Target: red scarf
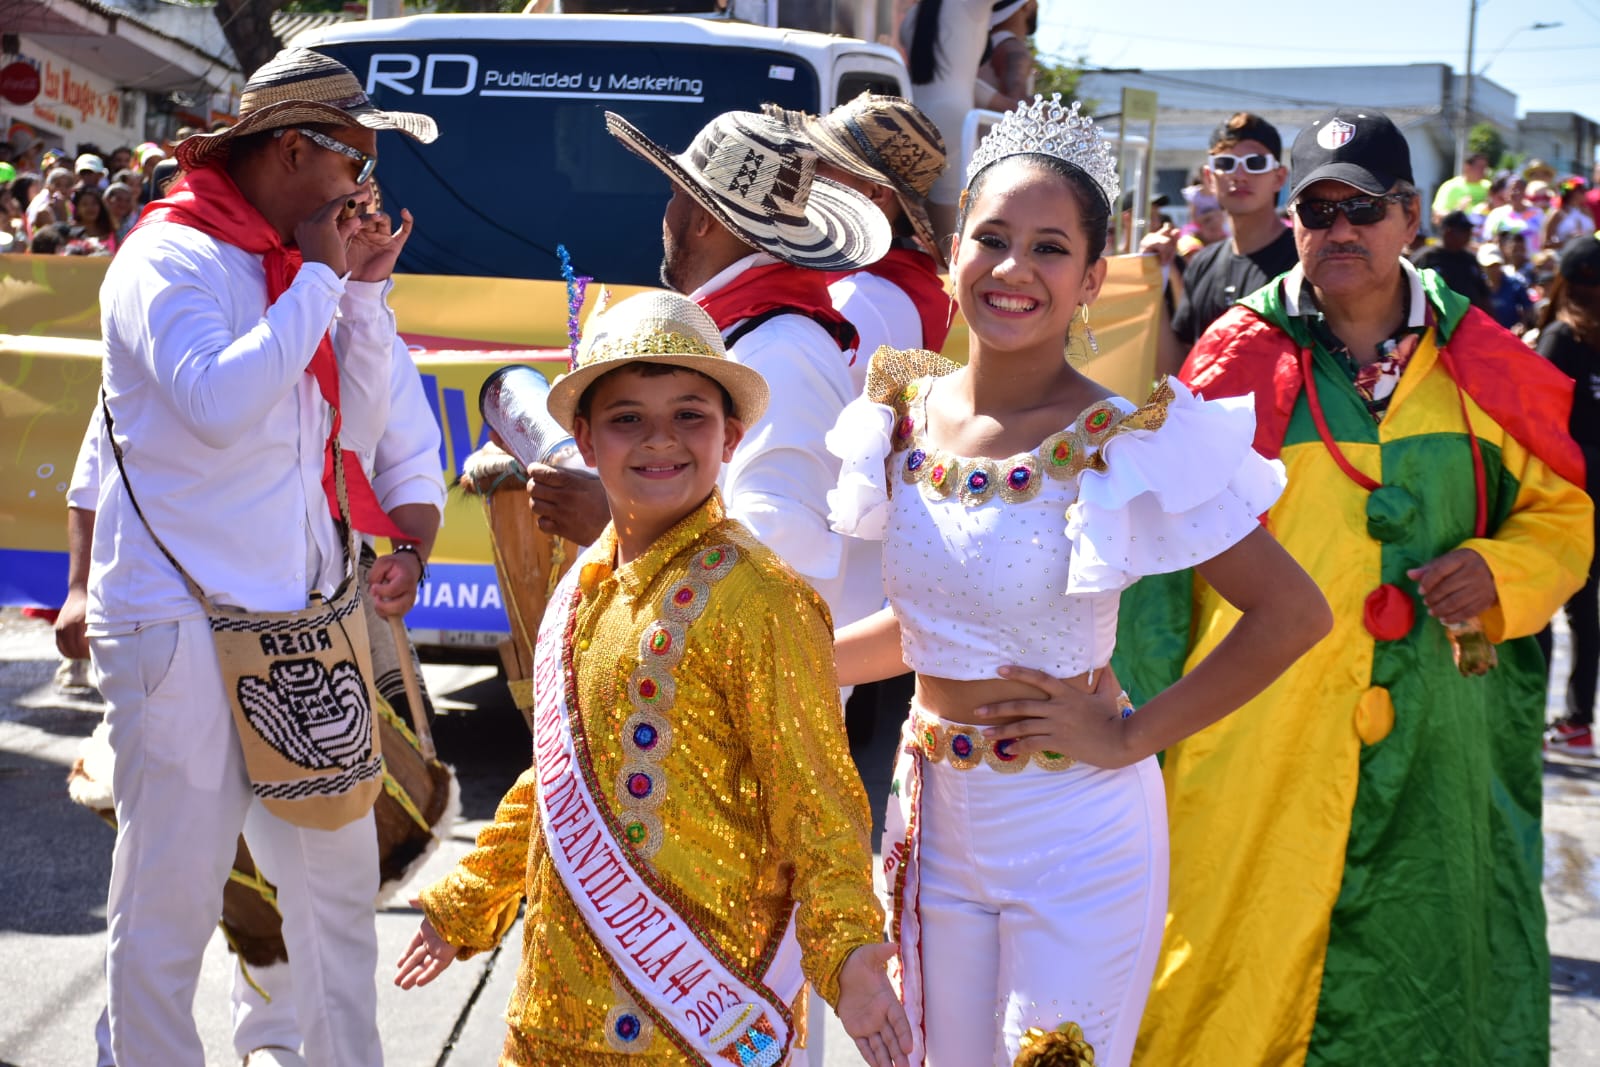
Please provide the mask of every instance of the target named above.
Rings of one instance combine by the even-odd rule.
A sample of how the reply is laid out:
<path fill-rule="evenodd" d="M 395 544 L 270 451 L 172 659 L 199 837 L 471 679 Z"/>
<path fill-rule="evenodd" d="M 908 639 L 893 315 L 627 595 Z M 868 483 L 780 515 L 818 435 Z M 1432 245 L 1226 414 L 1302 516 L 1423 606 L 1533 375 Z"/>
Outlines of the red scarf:
<path fill-rule="evenodd" d="M 828 274 L 829 284 L 851 274 L 864 272 L 881 277 L 903 291 L 915 305 L 922 327 L 922 348 L 936 352 L 942 350 L 949 333 L 953 316 L 952 301 L 939 275 L 933 259 L 921 250 L 895 246 L 878 262 L 855 271 Z"/>
<path fill-rule="evenodd" d="M 827 289 L 829 274 L 780 262 L 748 269 L 722 288 L 697 300 L 724 333 L 742 321 L 773 311 L 790 312 L 811 318 L 830 333 L 843 351 L 854 351 L 858 340 L 857 331 L 833 306 Z"/>
<path fill-rule="evenodd" d="M 152 222 L 170 222 L 187 226 L 255 255 L 263 256 L 269 306 L 288 289 L 303 263 L 299 249 L 286 247 L 276 231 L 245 198 L 222 167 L 205 167 L 186 173 L 169 188 L 166 198 L 149 203 L 130 233 Z M 341 429 L 338 366 L 330 338 L 325 332 L 307 367 L 333 414 L 331 430 L 325 446 L 323 486 L 333 518 L 340 519 L 333 465 L 333 446 Z M 415 540 L 400 530 L 383 510 L 359 462 L 345 462 L 344 469 L 351 524 L 361 532 L 401 541 Z"/>

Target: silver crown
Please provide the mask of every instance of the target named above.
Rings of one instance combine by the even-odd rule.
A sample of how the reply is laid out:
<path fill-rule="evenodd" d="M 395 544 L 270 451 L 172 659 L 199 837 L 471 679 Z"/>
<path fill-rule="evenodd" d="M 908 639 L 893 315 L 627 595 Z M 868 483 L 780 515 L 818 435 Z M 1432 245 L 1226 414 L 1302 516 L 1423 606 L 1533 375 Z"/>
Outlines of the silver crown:
<path fill-rule="evenodd" d="M 1038 153 L 1053 156 L 1083 171 L 1103 192 L 1108 206 L 1116 204 L 1120 189 L 1116 160 L 1092 119 L 1080 113 L 1080 104 L 1074 101 L 1070 108 L 1064 107 L 1059 93 L 1052 93 L 1049 101 L 1037 94 L 1031 104 L 1018 103 L 1017 107 L 1007 112 L 982 140 L 969 162 L 966 174 L 967 184 L 985 167 L 1005 157 L 1026 153 Z"/>

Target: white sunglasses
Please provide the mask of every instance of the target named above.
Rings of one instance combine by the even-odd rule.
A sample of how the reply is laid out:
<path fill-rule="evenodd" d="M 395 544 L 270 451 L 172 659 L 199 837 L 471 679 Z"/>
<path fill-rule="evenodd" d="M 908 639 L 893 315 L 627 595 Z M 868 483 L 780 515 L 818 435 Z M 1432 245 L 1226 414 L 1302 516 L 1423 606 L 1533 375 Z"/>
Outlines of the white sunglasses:
<path fill-rule="evenodd" d="M 1253 174 L 1262 174 L 1274 169 L 1279 165 L 1273 153 L 1254 153 L 1244 156 L 1229 154 L 1214 154 L 1209 157 L 1209 166 L 1214 173 L 1225 174 L 1242 167 L 1245 172 Z"/>

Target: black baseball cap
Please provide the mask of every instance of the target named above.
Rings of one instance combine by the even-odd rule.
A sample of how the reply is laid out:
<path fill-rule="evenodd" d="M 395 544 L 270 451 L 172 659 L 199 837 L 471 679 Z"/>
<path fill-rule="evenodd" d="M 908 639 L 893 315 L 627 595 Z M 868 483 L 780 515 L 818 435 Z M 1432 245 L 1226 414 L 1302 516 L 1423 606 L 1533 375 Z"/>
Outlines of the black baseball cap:
<path fill-rule="evenodd" d="M 1600 286 L 1600 239 L 1592 235 L 1572 239 L 1561 252 L 1558 264 L 1559 275 L 1568 282 L 1591 287 Z"/>
<path fill-rule="evenodd" d="M 1373 195 L 1386 193 L 1397 181 L 1413 181 L 1409 144 L 1389 117 L 1376 109 L 1341 107 L 1320 116 L 1298 134 L 1291 149 L 1291 202 L 1311 183 L 1324 180 L 1339 181 Z"/>
<path fill-rule="evenodd" d="M 1210 150 L 1229 147 L 1241 141 L 1250 140 L 1259 143 L 1281 161 L 1282 149 L 1280 134 L 1272 124 L 1258 114 L 1242 111 L 1236 113 L 1218 125 L 1211 135 L 1209 146 Z"/>
<path fill-rule="evenodd" d="M 1474 228 L 1471 218 L 1463 211 L 1457 210 L 1448 213 L 1442 217 L 1440 224 L 1441 229 L 1470 231 Z"/>

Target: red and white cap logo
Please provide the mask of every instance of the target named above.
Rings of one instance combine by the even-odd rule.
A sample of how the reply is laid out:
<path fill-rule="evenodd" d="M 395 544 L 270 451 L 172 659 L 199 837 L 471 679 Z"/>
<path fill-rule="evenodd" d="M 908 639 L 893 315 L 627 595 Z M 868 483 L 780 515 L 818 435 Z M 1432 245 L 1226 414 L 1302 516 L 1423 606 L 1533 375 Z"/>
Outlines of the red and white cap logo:
<path fill-rule="evenodd" d="M 1317 141 L 1320 146 L 1328 150 L 1334 150 L 1348 143 L 1356 133 L 1355 125 L 1336 119 L 1326 124 L 1317 134 Z"/>

